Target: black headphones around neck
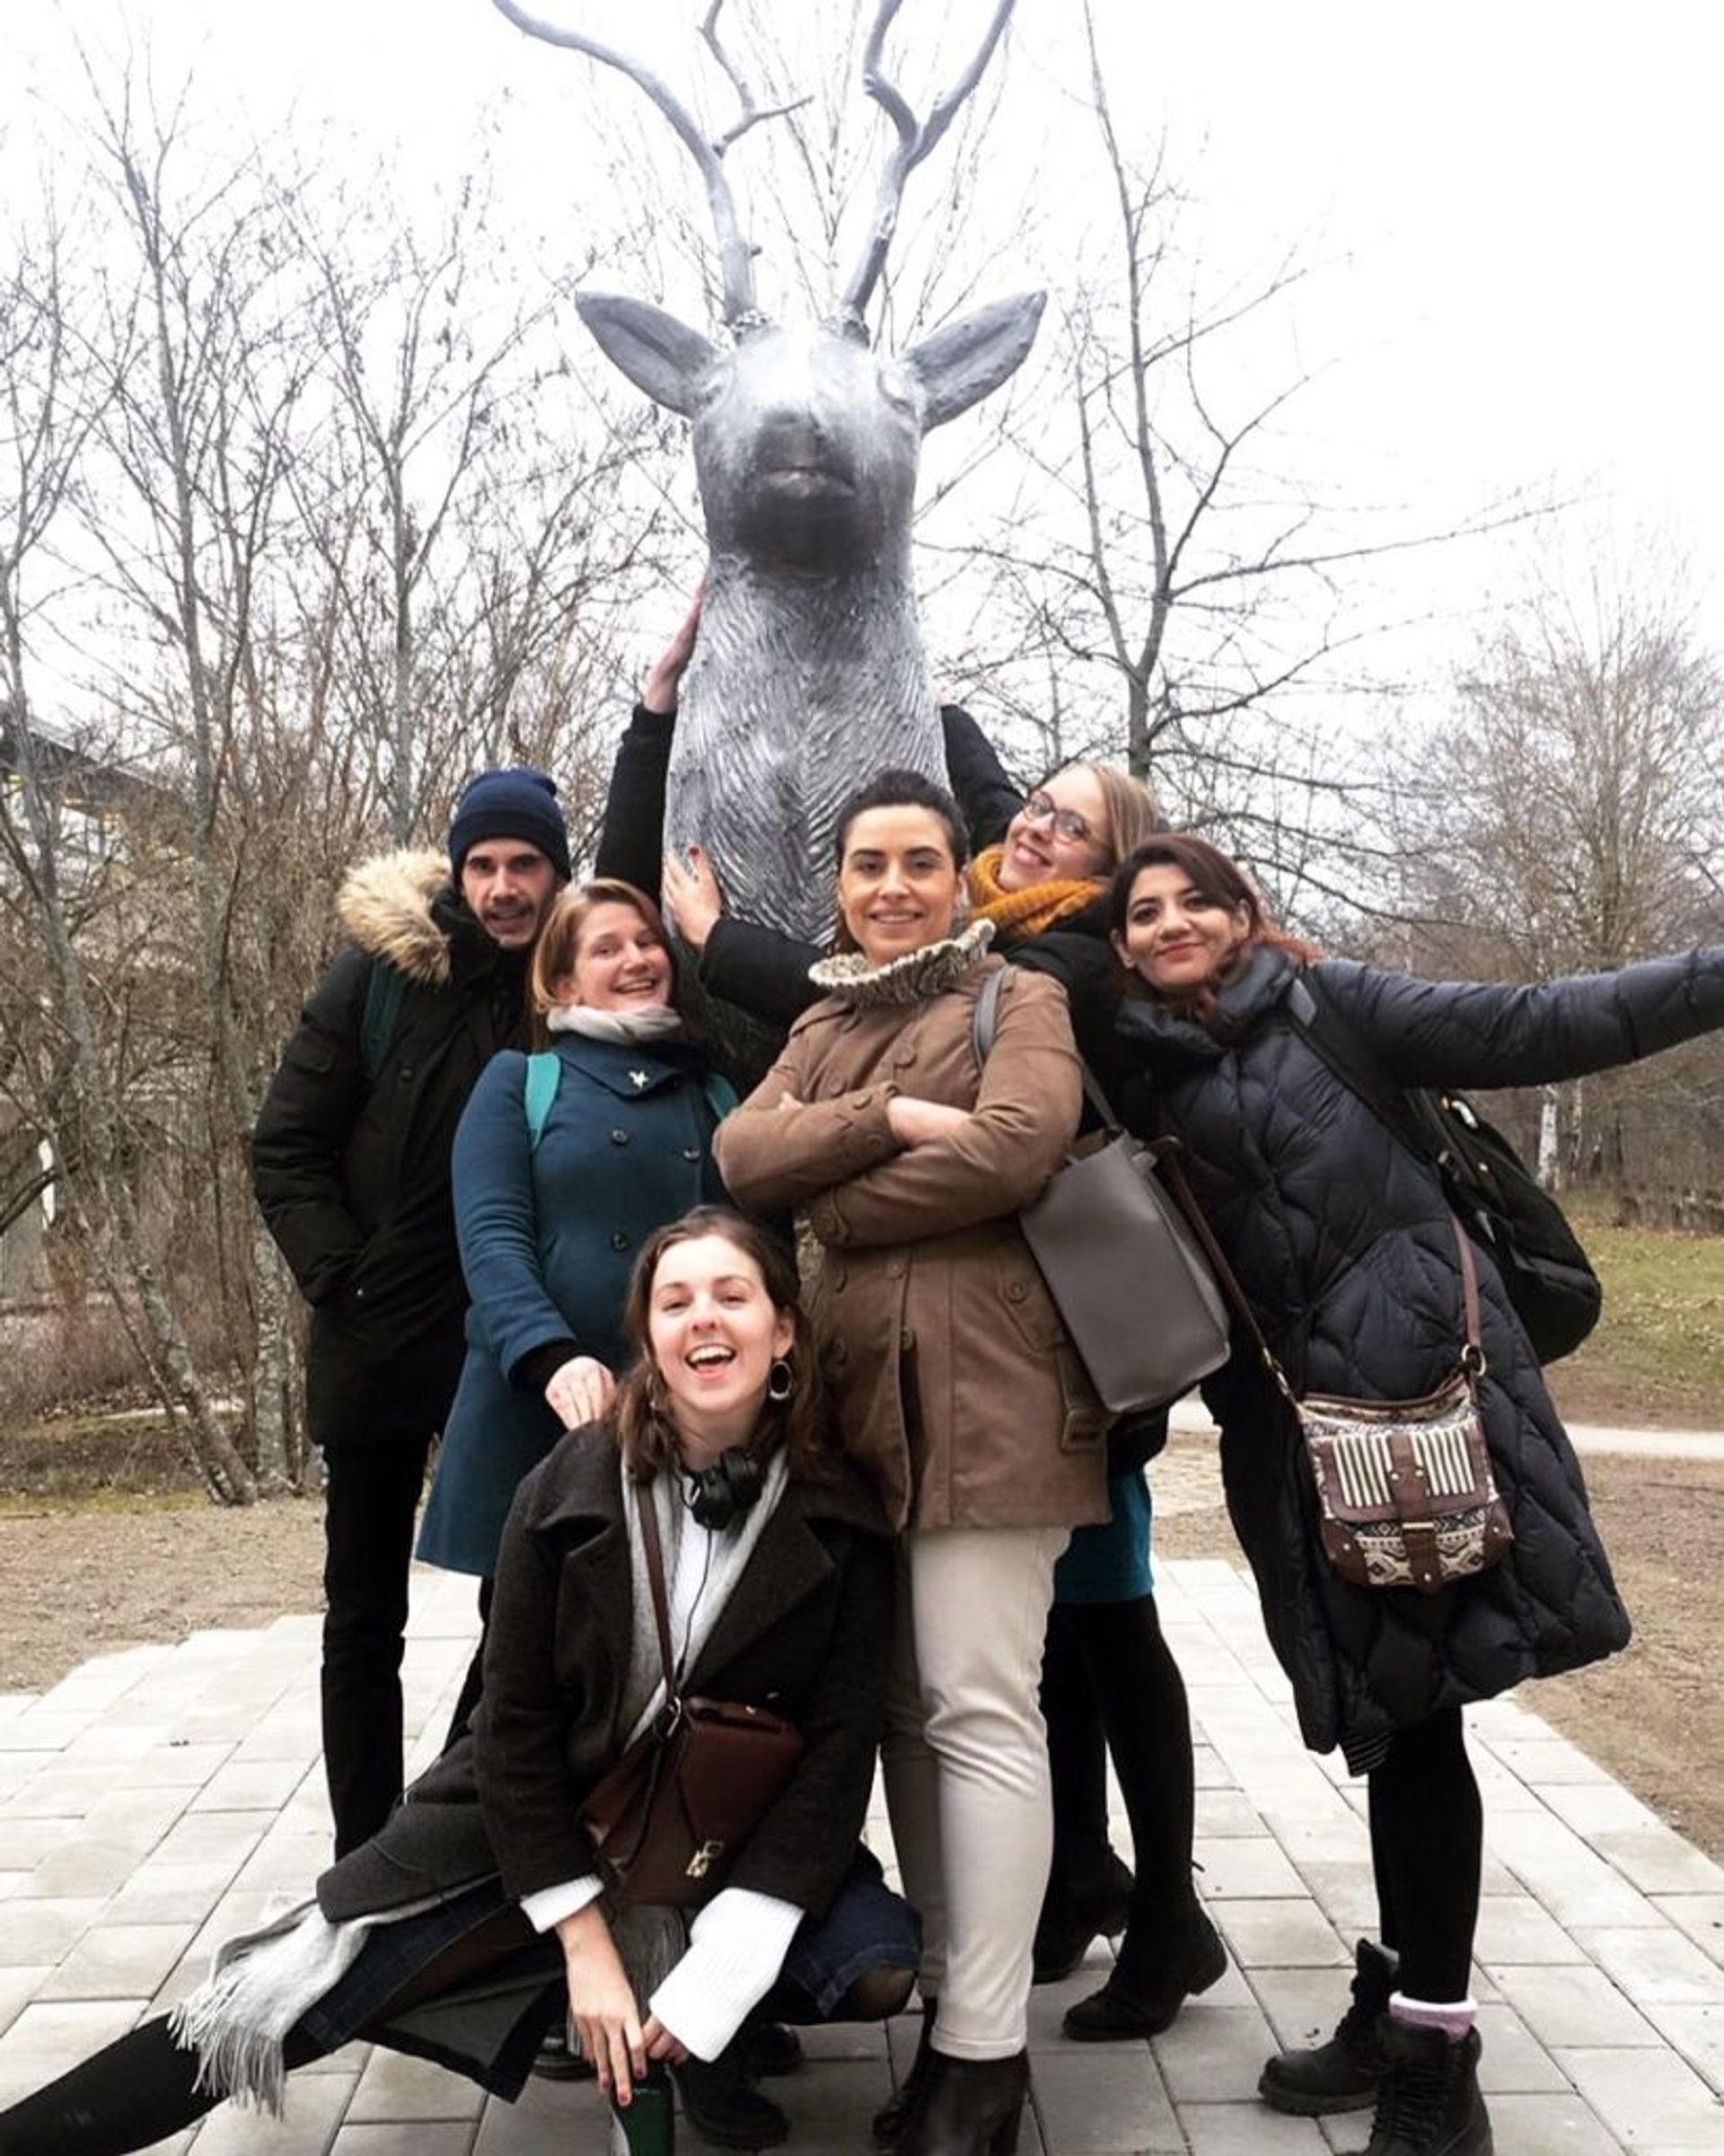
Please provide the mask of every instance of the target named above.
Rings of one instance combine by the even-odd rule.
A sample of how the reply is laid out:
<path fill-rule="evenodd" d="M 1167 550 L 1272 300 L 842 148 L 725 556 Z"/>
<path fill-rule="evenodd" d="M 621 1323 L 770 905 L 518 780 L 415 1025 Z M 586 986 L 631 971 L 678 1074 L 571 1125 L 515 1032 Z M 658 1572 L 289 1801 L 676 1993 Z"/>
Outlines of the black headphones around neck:
<path fill-rule="evenodd" d="M 711 1466 L 697 1470 L 683 1467 L 684 1500 L 696 1524 L 713 1531 L 721 1531 L 746 1514 L 761 1497 L 764 1483 L 764 1467 L 755 1453 L 744 1446 L 727 1448 Z"/>

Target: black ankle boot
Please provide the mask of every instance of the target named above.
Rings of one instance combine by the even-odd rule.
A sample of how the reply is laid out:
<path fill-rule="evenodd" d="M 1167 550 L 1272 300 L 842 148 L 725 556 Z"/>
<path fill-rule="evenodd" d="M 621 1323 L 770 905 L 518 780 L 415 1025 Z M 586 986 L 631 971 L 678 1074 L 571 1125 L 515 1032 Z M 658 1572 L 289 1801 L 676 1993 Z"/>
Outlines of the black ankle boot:
<path fill-rule="evenodd" d="M 1269 2106 L 1283 2112 L 1315 2116 L 1362 2108 L 1374 2100 L 1384 2069 L 1377 2032 L 1394 1986 L 1395 1963 L 1381 1947 L 1361 1939 L 1356 1945 L 1350 2005 L 1329 2039 L 1319 2046 L 1286 2050 L 1267 2062 L 1259 2081 L 1259 2093 Z"/>
<path fill-rule="evenodd" d="M 1090 1945 L 1097 1936 L 1116 1937 L 1128 1927 L 1133 1878 L 1130 1870 L 1111 1850 L 1108 1853 L 1108 1875 L 1101 1895 L 1080 1902 L 1050 1883 L 1039 1917 L 1033 1949 L 1033 1983 L 1039 1985 L 1062 1981 L 1080 1965 Z"/>
<path fill-rule="evenodd" d="M 717 2147 L 753 2151 L 777 2146 L 789 2137 L 789 2122 L 781 2108 L 755 2088 L 742 2062 L 743 2045 L 740 2039 L 711 2064 L 691 2057 L 672 2070 L 689 2125 L 700 2139 Z"/>
<path fill-rule="evenodd" d="M 979 2061 L 956 2058 L 930 2047 L 902 2135 L 895 2145 L 898 2156 L 1015 2156 L 1028 2081 L 1028 2057 L 1025 2050 L 1004 2058 Z"/>
<path fill-rule="evenodd" d="M 1493 2136 L 1476 2075 L 1482 2043 L 1475 2028 L 1457 2041 L 1441 2029 L 1402 2022 L 1385 2014 L 1378 2023 L 1377 2039 L 1384 2069 L 1367 2156 L 1492 2156 Z"/>
<path fill-rule="evenodd" d="M 872 2131 L 876 2143 L 886 2148 L 893 2148 L 904 2128 L 917 2091 L 925 2074 L 938 2002 L 930 1998 L 922 2002 L 922 2022 L 911 2066 L 885 2105 L 873 2116 Z"/>
<path fill-rule="evenodd" d="M 1205 1991 L 1220 1979 L 1227 1966 L 1226 1950 L 1208 1915 L 1194 1904 L 1183 1924 L 1156 1950 L 1153 1963 L 1129 1932 L 1114 1972 L 1098 1991 L 1074 2005 L 1063 2018 L 1063 2032 L 1072 2040 L 1092 2042 L 1140 2038 L 1161 2033 L 1172 2024 L 1186 1998 Z"/>

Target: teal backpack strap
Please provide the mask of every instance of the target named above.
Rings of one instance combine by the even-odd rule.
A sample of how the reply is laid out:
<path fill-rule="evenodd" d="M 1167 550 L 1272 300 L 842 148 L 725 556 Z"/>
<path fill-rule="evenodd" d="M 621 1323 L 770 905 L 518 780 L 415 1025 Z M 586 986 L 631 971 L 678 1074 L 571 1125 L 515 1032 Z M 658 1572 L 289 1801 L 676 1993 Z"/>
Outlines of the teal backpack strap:
<path fill-rule="evenodd" d="M 711 1073 L 702 1082 L 703 1096 L 717 1124 L 740 1106 L 739 1096 L 728 1081 L 721 1075 Z"/>
<path fill-rule="evenodd" d="M 406 991 L 406 977 L 389 961 L 379 957 L 372 961 L 361 1025 L 361 1067 L 367 1087 L 374 1085 L 386 1060 Z"/>
<path fill-rule="evenodd" d="M 528 1055 L 523 1090 L 523 1111 L 529 1136 L 530 1152 L 536 1151 L 559 1093 L 561 1071 L 561 1060 L 553 1051 Z"/>

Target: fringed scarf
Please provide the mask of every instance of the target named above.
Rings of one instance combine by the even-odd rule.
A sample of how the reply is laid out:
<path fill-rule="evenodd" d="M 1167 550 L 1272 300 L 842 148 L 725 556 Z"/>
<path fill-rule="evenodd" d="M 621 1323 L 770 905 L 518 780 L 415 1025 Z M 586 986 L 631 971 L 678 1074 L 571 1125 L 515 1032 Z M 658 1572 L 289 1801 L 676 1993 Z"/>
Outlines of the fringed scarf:
<path fill-rule="evenodd" d="M 1042 881 L 1013 893 L 1004 889 L 998 879 L 1004 845 L 995 845 L 979 851 L 968 869 L 972 917 L 992 922 L 1001 944 L 1010 944 L 1039 935 L 1091 904 L 1106 889 L 1106 878 L 1054 879 Z"/>

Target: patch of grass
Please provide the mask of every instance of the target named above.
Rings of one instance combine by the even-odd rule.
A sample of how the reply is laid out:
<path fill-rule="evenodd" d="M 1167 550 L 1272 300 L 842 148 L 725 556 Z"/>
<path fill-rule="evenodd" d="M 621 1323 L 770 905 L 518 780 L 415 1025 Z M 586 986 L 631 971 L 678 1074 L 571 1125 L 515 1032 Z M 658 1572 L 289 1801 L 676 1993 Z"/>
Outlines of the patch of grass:
<path fill-rule="evenodd" d="M 1552 1390 L 1561 1412 L 1570 1419 L 1630 1426 L 1711 1428 L 1724 1426 L 1724 1238 L 1612 1226 L 1607 1201 L 1582 1199 L 1566 1207 L 1605 1287 L 1604 1314 L 1597 1330 L 1582 1348 L 1551 1371 Z"/>

